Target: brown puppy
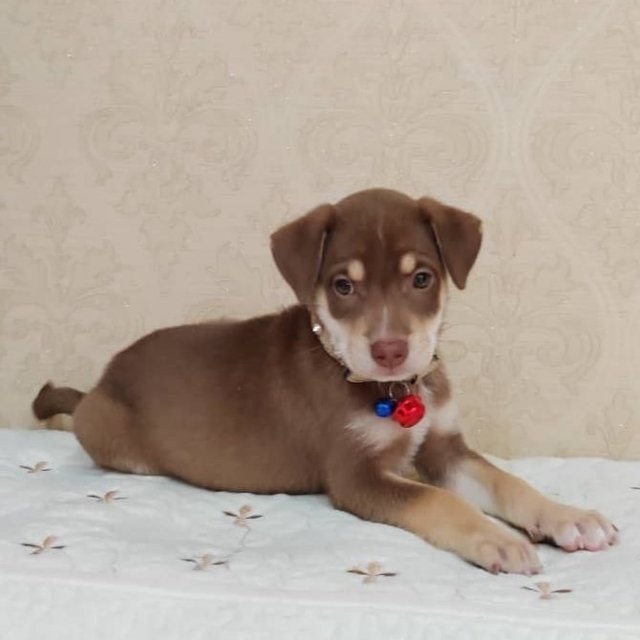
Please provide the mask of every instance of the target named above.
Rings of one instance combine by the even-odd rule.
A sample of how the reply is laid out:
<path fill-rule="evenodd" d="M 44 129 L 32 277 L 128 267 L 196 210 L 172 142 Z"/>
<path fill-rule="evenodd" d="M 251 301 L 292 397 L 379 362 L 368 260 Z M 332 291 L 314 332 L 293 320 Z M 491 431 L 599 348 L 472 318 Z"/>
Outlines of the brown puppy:
<path fill-rule="evenodd" d="M 370 520 L 399 526 L 488 570 L 533 573 L 540 569 L 535 549 L 522 535 L 483 516 L 481 509 L 527 532 L 533 540 L 548 539 L 568 550 L 605 548 L 616 541 L 616 528 L 601 515 L 552 502 L 518 479 L 498 469 L 465 447 L 444 368 L 435 355 L 449 281 L 463 289 L 481 245 L 481 224 L 476 217 L 426 198 L 416 201 L 390 190 L 368 190 L 351 196 L 334 205 L 322 205 L 272 235 L 273 259 L 302 304 L 273 315 L 237 322 L 220 322 L 163 329 L 145 337 L 114 357 L 95 389 L 85 396 L 73 390 L 45 385 L 34 402 L 34 412 L 41 420 L 62 412 L 73 413 L 74 429 L 80 442 L 98 465 L 126 472 L 170 475 L 210 489 L 256 492 L 327 493 L 335 506 Z M 428 411 L 407 429 L 390 417 L 378 417 L 372 407 L 381 396 L 399 398 L 411 392 L 421 397 Z M 404 472 L 414 464 L 425 483 L 407 479 Z"/>

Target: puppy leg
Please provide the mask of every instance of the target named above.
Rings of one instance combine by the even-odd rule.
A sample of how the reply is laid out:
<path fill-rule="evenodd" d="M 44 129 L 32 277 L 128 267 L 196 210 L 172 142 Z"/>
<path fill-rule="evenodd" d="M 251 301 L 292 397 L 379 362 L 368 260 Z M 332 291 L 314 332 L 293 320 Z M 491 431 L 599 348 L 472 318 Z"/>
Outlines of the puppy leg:
<path fill-rule="evenodd" d="M 479 511 L 451 492 L 441 488 L 431 487 L 371 468 L 344 472 L 335 477 L 329 489 L 329 494 L 335 506 L 365 519 L 393 525 L 406 529 L 440 548 L 452 551 L 474 564 L 494 573 L 507 572 L 530 574 L 537 573 L 541 568 L 534 547 L 523 537 L 503 525 L 491 521 Z"/>
<path fill-rule="evenodd" d="M 131 410 L 99 391 L 93 391 L 85 396 L 74 412 L 74 430 L 80 443 L 97 465 L 123 472 L 147 475 L 154 475 L 160 472 L 158 467 L 153 461 L 147 448 L 143 446 L 135 430 L 134 418 Z"/>
<path fill-rule="evenodd" d="M 617 530 L 606 518 L 596 511 L 589 511 L 562 504 L 548 499 L 522 480 L 497 468 L 478 454 L 468 449 L 459 433 L 440 433 L 435 429 L 429 433 L 416 457 L 416 466 L 430 480 L 448 488 L 486 512 L 525 530 L 533 541 L 549 540 L 567 551 L 585 549 L 593 551 L 605 549 L 617 541 Z"/>

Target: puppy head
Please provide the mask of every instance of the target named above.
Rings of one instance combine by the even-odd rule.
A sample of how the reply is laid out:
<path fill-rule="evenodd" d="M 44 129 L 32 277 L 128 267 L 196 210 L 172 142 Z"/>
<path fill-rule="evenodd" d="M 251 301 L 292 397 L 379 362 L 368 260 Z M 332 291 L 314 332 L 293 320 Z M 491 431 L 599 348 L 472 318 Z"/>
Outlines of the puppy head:
<path fill-rule="evenodd" d="M 281 228 L 272 235 L 272 252 L 278 268 L 299 299 L 318 319 L 334 351 L 353 373 L 367 379 L 383 381 L 402 380 L 423 372 L 433 357 L 444 310 L 448 278 L 462 290 L 481 246 L 481 222 L 475 216 L 442 204 L 429 198 L 415 200 L 394 191 L 374 189 L 353 194 L 335 205 L 321 205 L 303 217 Z"/>

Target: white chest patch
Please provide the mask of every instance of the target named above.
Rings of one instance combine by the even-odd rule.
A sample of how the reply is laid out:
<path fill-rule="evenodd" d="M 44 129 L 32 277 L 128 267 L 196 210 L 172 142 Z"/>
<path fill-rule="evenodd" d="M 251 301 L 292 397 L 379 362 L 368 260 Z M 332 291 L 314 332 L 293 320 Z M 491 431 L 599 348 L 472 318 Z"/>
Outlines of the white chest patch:
<path fill-rule="evenodd" d="M 428 406 L 428 393 L 424 388 L 420 394 L 427 405 L 427 412 L 420 422 L 408 429 L 402 427 L 390 418 L 379 418 L 373 412 L 359 415 L 346 425 L 346 429 L 355 434 L 364 447 L 375 452 L 383 451 L 399 439 L 409 437 L 409 444 L 406 453 L 400 463 L 400 470 L 404 470 L 412 461 L 417 451 L 427 434 L 432 422 L 431 413 Z"/>
<path fill-rule="evenodd" d="M 427 408 L 427 412 L 422 420 L 410 429 L 402 428 L 390 418 L 379 418 L 373 412 L 359 415 L 346 425 L 347 429 L 357 437 L 364 447 L 375 452 L 382 451 L 401 438 L 409 437 L 409 445 L 400 465 L 402 471 L 411 464 L 418 449 L 424 440 L 429 430 L 433 429 L 442 434 L 453 434 L 459 432 L 458 412 L 456 404 L 452 399 L 437 407 L 433 406 L 432 393 L 425 387 L 421 387 L 420 394 Z"/>

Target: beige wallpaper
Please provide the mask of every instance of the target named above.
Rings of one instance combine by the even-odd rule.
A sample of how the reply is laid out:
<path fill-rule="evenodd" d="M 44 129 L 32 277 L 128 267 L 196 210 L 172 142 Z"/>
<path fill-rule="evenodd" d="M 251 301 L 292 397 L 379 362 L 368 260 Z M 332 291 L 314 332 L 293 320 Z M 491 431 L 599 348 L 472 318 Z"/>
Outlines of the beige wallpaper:
<path fill-rule="evenodd" d="M 640 457 L 640 255 L 640 2 L 636 0 L 170 0 L 3 0 L 0 9 L 0 424 L 30 426 L 28 404 L 38 385 L 49 377 L 85 388 L 95 380 L 107 357 L 143 332 L 162 325 L 224 314 L 242 316 L 267 311 L 292 300 L 270 261 L 267 241 L 270 230 L 318 203 L 367 186 L 387 186 L 418 195 L 428 193 L 476 212 L 485 219 L 486 243 L 469 290 L 453 299 L 444 344 L 472 443 L 501 455 L 552 454 Z"/>

